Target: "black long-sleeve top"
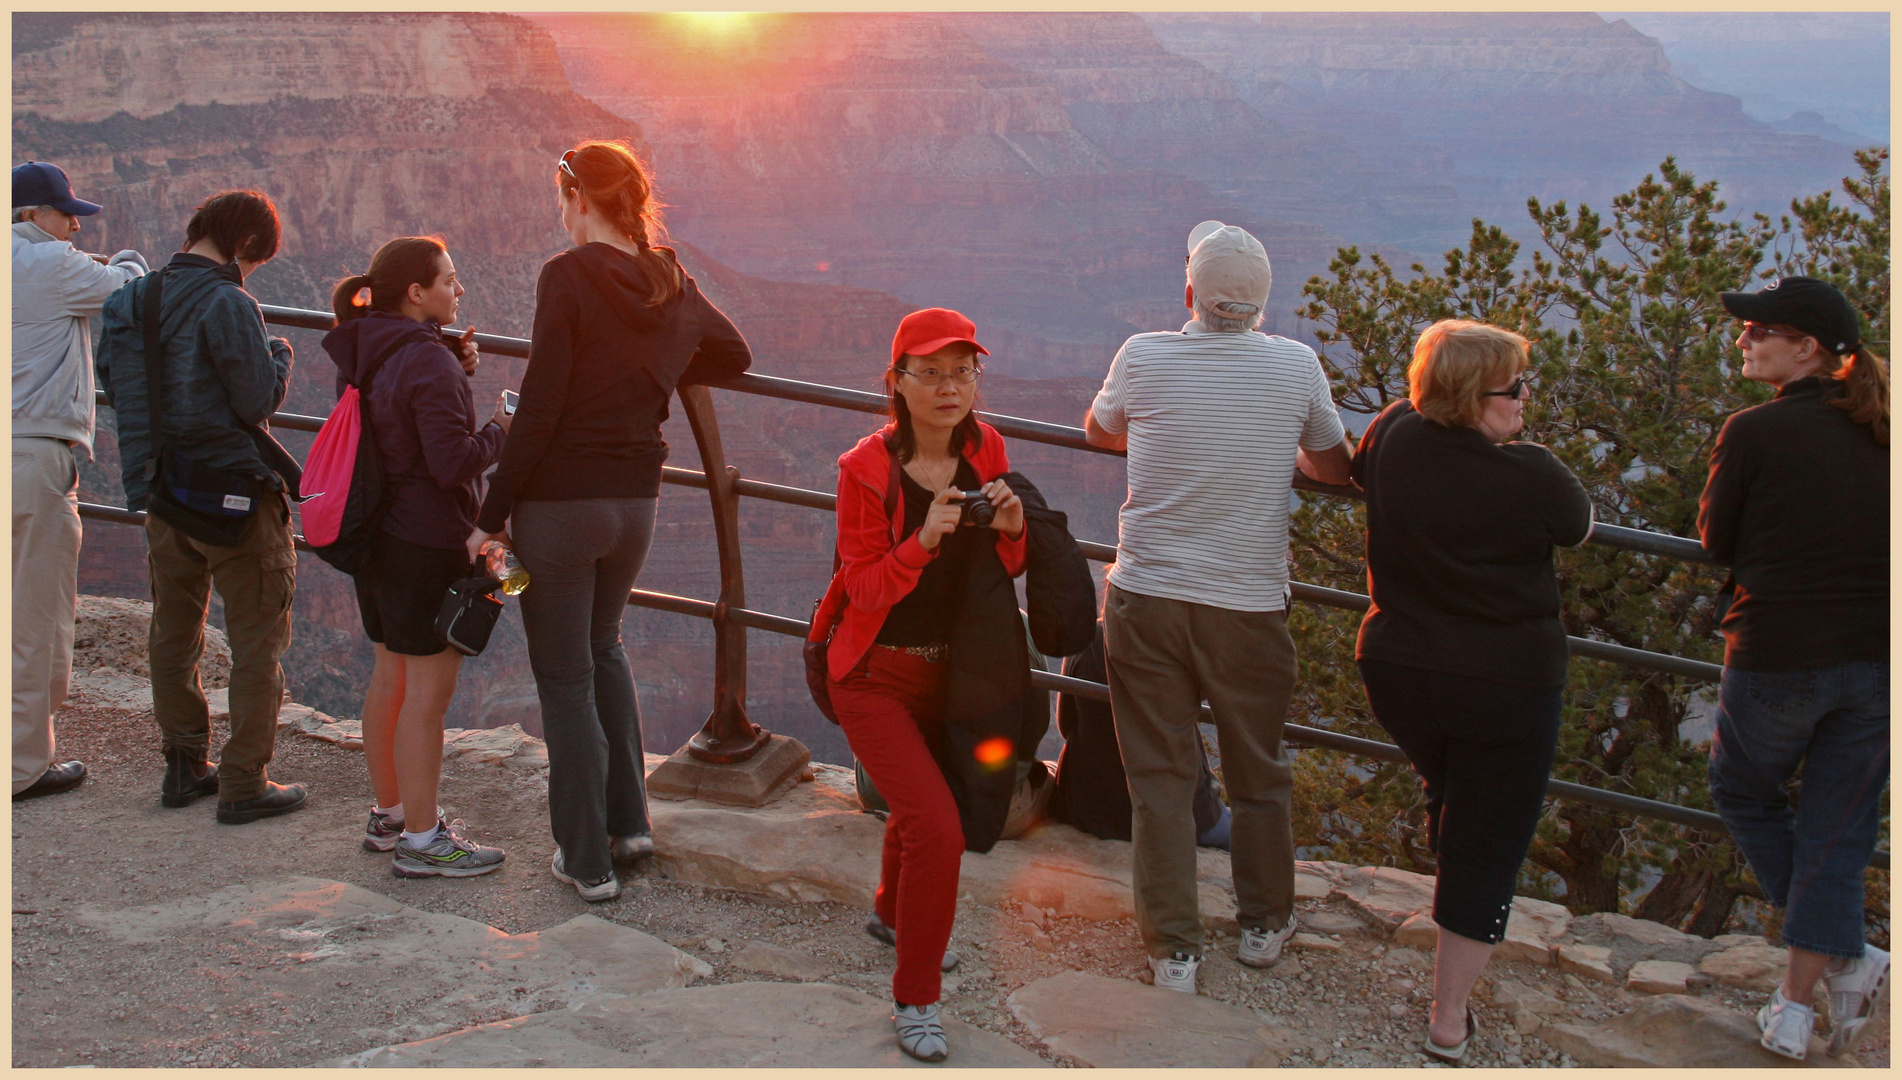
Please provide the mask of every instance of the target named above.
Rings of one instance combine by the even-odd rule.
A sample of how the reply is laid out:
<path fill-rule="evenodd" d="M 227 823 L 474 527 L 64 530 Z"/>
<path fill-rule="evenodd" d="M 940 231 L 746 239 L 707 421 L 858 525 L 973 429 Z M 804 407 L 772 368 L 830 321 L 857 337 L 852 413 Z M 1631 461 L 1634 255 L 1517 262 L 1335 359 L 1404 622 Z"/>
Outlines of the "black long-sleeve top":
<path fill-rule="evenodd" d="M 1857 661 L 1886 662 L 1889 656 L 1889 453 L 1870 432 L 1828 401 L 1835 381 L 1810 376 L 1785 385 L 1771 402 L 1738 412 L 1725 423 L 1713 452 L 1697 523 L 1704 546 L 1715 560 L 1731 567 L 1735 596 L 1722 622 L 1728 666 L 1755 671 L 1813 670 Z"/>
<path fill-rule="evenodd" d="M 1372 603 L 1360 630 L 1355 657 L 1518 685 L 1541 687 L 1563 685 L 1569 653 L 1553 560 L 1554 546 L 1577 546 L 1589 537 L 1594 517 L 1583 484 L 1546 448 L 1526 441 L 1495 444 L 1475 429 L 1444 426 L 1419 414 L 1407 400 L 1387 407 L 1363 434 L 1351 466 L 1367 496 L 1366 558 Z"/>
<path fill-rule="evenodd" d="M 664 305 L 648 306 L 650 293 L 635 257 L 607 244 L 590 243 L 559 254 L 544 264 L 538 283 L 532 342 L 517 412 L 476 524 L 485 531 L 500 532 L 517 501 L 657 496 L 667 448 L 659 433 L 675 386 L 743 373 L 751 364 L 750 348 L 729 319 L 685 275 L 682 292 Z"/>

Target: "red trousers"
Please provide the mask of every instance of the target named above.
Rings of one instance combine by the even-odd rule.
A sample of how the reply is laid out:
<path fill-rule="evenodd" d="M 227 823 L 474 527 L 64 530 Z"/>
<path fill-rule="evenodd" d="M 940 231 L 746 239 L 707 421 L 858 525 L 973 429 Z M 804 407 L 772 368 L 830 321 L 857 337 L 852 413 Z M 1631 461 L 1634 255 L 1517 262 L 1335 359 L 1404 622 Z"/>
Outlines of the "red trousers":
<path fill-rule="evenodd" d="M 832 703 L 851 748 L 892 810 L 886 825 L 875 909 L 879 918 L 896 931 L 897 966 L 893 981 L 893 1000 L 910 1006 L 937 1003 L 941 990 L 940 963 L 952 932 L 964 841 L 956 805 L 932 752 L 941 720 L 943 664 L 927 662 L 924 658 L 875 647 L 845 679 L 828 683 Z"/>

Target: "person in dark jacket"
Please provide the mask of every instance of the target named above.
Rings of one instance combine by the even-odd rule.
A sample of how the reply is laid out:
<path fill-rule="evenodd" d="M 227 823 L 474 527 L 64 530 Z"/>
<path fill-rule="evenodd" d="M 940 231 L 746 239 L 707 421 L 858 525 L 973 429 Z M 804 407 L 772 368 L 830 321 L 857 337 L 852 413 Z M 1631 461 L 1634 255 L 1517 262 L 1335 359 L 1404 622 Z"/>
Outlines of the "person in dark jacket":
<path fill-rule="evenodd" d="M 464 287 L 440 238 L 404 237 L 389 241 L 376 252 L 368 272 L 338 281 L 331 301 L 338 323 L 322 343 L 339 369 L 339 396 L 346 384 L 358 386 L 365 422 L 375 441 L 385 478 L 385 511 L 366 566 L 353 577 L 361 617 L 377 658 L 362 708 L 365 758 L 375 796 L 362 844 L 368 851 L 393 852 L 392 872 L 402 877 L 473 876 L 500 868 L 502 849 L 476 845 L 441 819 L 437 804 L 444 716 L 455 690 L 463 654 L 451 648 L 434 623 L 450 586 L 474 572 L 464 544 L 478 510 L 480 474 L 496 459 L 512 419 L 499 395 L 492 414 L 480 428 L 469 380 L 480 360 L 471 329 L 458 341 L 460 357 L 445 344 L 441 327 L 455 321 Z"/>
<path fill-rule="evenodd" d="M 197 466 L 250 477 L 261 493 L 235 546 L 206 543 L 151 511 L 145 518 L 153 607 L 148 652 L 154 711 L 168 768 L 160 790 L 163 805 L 181 807 L 209 793 L 218 795 L 217 821 L 234 825 L 297 810 L 307 799 L 303 784 L 277 784 L 268 779 L 283 688 L 280 660 L 290 641 L 296 561 L 284 470 L 296 468 L 265 450 L 282 451 L 265 431 L 268 419 L 284 400 L 294 359 L 287 341 L 267 334 L 258 303 L 242 287 L 245 278 L 277 253 L 280 231 L 275 207 L 261 191 L 231 191 L 215 195 L 197 209 L 187 227 L 184 248 L 164 269 L 123 286 L 105 304 L 98 366 L 117 425 L 123 483 L 129 509 L 146 510 L 151 483 L 148 467 L 160 448 L 187 448 Z M 223 602 L 233 665 L 229 683 L 230 729 L 214 773 L 208 763 L 210 731 L 208 707 L 198 676 L 209 589 L 215 585 Z M 162 431 L 150 432 L 143 310 L 147 290 L 163 279 L 159 319 Z"/>
<path fill-rule="evenodd" d="M 1444 319 L 1421 334 L 1408 370 L 1410 396 L 1385 408 L 1361 437 L 1350 471 L 1367 496 L 1366 554 L 1371 605 L 1359 631 L 1356 656 L 1374 715 L 1405 753 L 1426 787 L 1429 844 L 1438 857 L 1433 916 L 1438 926 L 1433 1003 L 1424 1052 L 1454 1062 L 1465 1054 L 1475 1029 L 1467 998 L 1504 931 L 1518 875 L 1537 823 L 1556 747 L 1569 651 L 1552 550 L 1584 543 L 1593 528 L 1592 506 L 1582 484 L 1549 450 L 1535 443 L 1506 441 L 1523 426 L 1523 401 L 1529 394 L 1527 342 L 1516 333 L 1481 323 Z"/>
<path fill-rule="evenodd" d="M 998 825 L 1013 788 L 1022 692 L 1028 686 L 1028 655 L 1011 579 L 1025 569 L 1026 541 L 1022 502 L 999 477 L 1010 469 L 1002 436 L 973 415 L 982 348 L 970 320 L 946 308 L 913 311 L 898 325 L 885 378 L 893 420 L 839 458 L 837 529 L 840 567 L 814 617 L 814 634 L 829 633 L 827 692 L 850 747 L 890 806 L 871 932 L 895 932 L 894 1021 L 902 1050 L 919 1060 L 940 1061 L 949 1053 L 939 1012 L 942 958 L 953 928 L 964 831 L 951 783 L 972 777 L 955 759 L 970 755 L 997 777 L 1003 799 Z M 953 712 L 980 731 L 990 716 L 1010 714 L 1009 732 L 971 744 L 954 731 Z M 961 523 L 963 491 L 982 490 L 996 511 L 987 528 Z M 980 668 L 957 677 L 947 668 L 980 657 Z M 899 496 L 886 502 L 894 482 Z"/>
<path fill-rule="evenodd" d="M 672 250 L 651 243 L 659 225 L 648 173 L 625 143 L 589 141 L 562 155 L 555 170 L 561 222 L 576 246 L 547 261 L 540 274 L 530 356 L 524 375 L 515 423 L 467 543 L 471 560 L 486 539 L 509 542 L 531 579 L 519 602 L 550 760 L 549 801 L 556 850 L 551 871 L 592 903 L 620 894 L 612 863 L 642 858 L 654 851 L 646 802 L 639 711 L 620 631 L 626 604 L 651 542 L 666 445 L 659 433 L 675 386 L 737 375 L 749 368 L 752 356 L 742 335 L 681 269 Z"/>
<path fill-rule="evenodd" d="M 1731 568 L 1732 601 L 1721 622 L 1726 651 L 1708 773 L 1712 799 L 1770 902 L 1784 913 L 1780 934 L 1789 951 L 1786 975 L 1758 1016 L 1762 1046 L 1787 1058 L 1805 1057 L 1814 1016 L 1812 996 L 1819 977 L 1827 983 L 1832 1056 L 1853 1046 L 1873 1017 L 1890 968 L 1889 953 L 1864 941 L 1864 873 L 1880 834 L 1881 799 L 1889 777 L 1889 389 L 1886 365 L 1863 344 L 1857 312 L 1836 288 L 1812 278 L 1793 275 L 1753 293 L 1725 292 L 1721 301 L 1741 325 L 1742 377 L 1777 388 L 1773 400 L 1730 416 L 1717 439 L 1698 516 L 1702 543 L 1715 561 Z M 1800 771 L 1800 798 L 1793 808 L 1787 785 Z"/>

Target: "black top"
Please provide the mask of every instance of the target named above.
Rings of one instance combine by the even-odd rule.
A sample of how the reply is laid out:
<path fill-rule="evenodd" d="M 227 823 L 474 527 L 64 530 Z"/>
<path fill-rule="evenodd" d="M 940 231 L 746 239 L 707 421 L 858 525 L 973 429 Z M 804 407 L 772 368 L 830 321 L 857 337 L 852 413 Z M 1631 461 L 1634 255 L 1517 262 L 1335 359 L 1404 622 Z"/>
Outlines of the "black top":
<path fill-rule="evenodd" d="M 589 243 L 555 256 L 543 266 L 538 282 L 530 357 L 522 381 L 520 403 L 477 522 L 484 531 L 501 531 L 515 501 L 657 496 L 667 448 L 659 433 L 675 386 L 742 374 L 751 364 L 750 350 L 735 326 L 684 276 L 684 290 L 668 303 L 649 307 L 647 285 L 634 257 L 608 244 Z"/>
<path fill-rule="evenodd" d="M 1450 428 L 1420 416 L 1406 400 L 1387 407 L 1364 432 L 1352 463 L 1352 475 L 1367 493 L 1366 557 L 1372 606 L 1362 623 L 1355 657 L 1519 685 L 1541 687 L 1563 685 L 1569 653 L 1553 561 L 1553 545 L 1576 546 L 1589 537 L 1592 509 L 1582 484 L 1547 448 L 1527 441 L 1496 444 L 1472 428 Z"/>
<path fill-rule="evenodd" d="M 1825 395 L 1835 389 L 1818 376 L 1787 383 L 1772 401 L 1734 414 L 1720 432 L 1700 505 L 1699 530 L 1706 549 L 1719 562 L 1731 566 L 1735 597 L 1721 625 L 1726 638 L 1726 664 L 1746 671 L 1813 670 L 1857 661 L 1886 662 L 1889 658 L 1889 452 Z"/>
<path fill-rule="evenodd" d="M 889 610 L 875 641 L 878 645 L 917 646 L 949 642 L 953 624 L 958 614 L 959 591 L 974 540 L 980 537 L 986 542 L 995 542 L 994 532 L 963 526 L 945 535 L 940 542 L 938 556 L 924 567 L 913 589 Z M 900 470 L 904 514 L 903 536 L 913 534 L 921 527 L 935 495 Z M 962 491 L 976 490 L 980 482 L 969 460 L 960 456 L 953 483 Z"/>

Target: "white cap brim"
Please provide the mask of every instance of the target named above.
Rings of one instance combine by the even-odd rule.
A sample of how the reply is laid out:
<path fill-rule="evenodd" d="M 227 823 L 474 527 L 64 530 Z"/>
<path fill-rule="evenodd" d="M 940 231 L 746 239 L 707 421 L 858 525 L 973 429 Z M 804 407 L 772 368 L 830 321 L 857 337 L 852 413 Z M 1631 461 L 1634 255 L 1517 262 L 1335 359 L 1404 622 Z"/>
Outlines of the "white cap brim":
<path fill-rule="evenodd" d="M 1203 240 L 1215 232 L 1225 227 L 1223 222 L 1215 220 L 1207 220 L 1195 225 L 1188 236 L 1187 249 L 1188 253 L 1192 254 Z"/>

